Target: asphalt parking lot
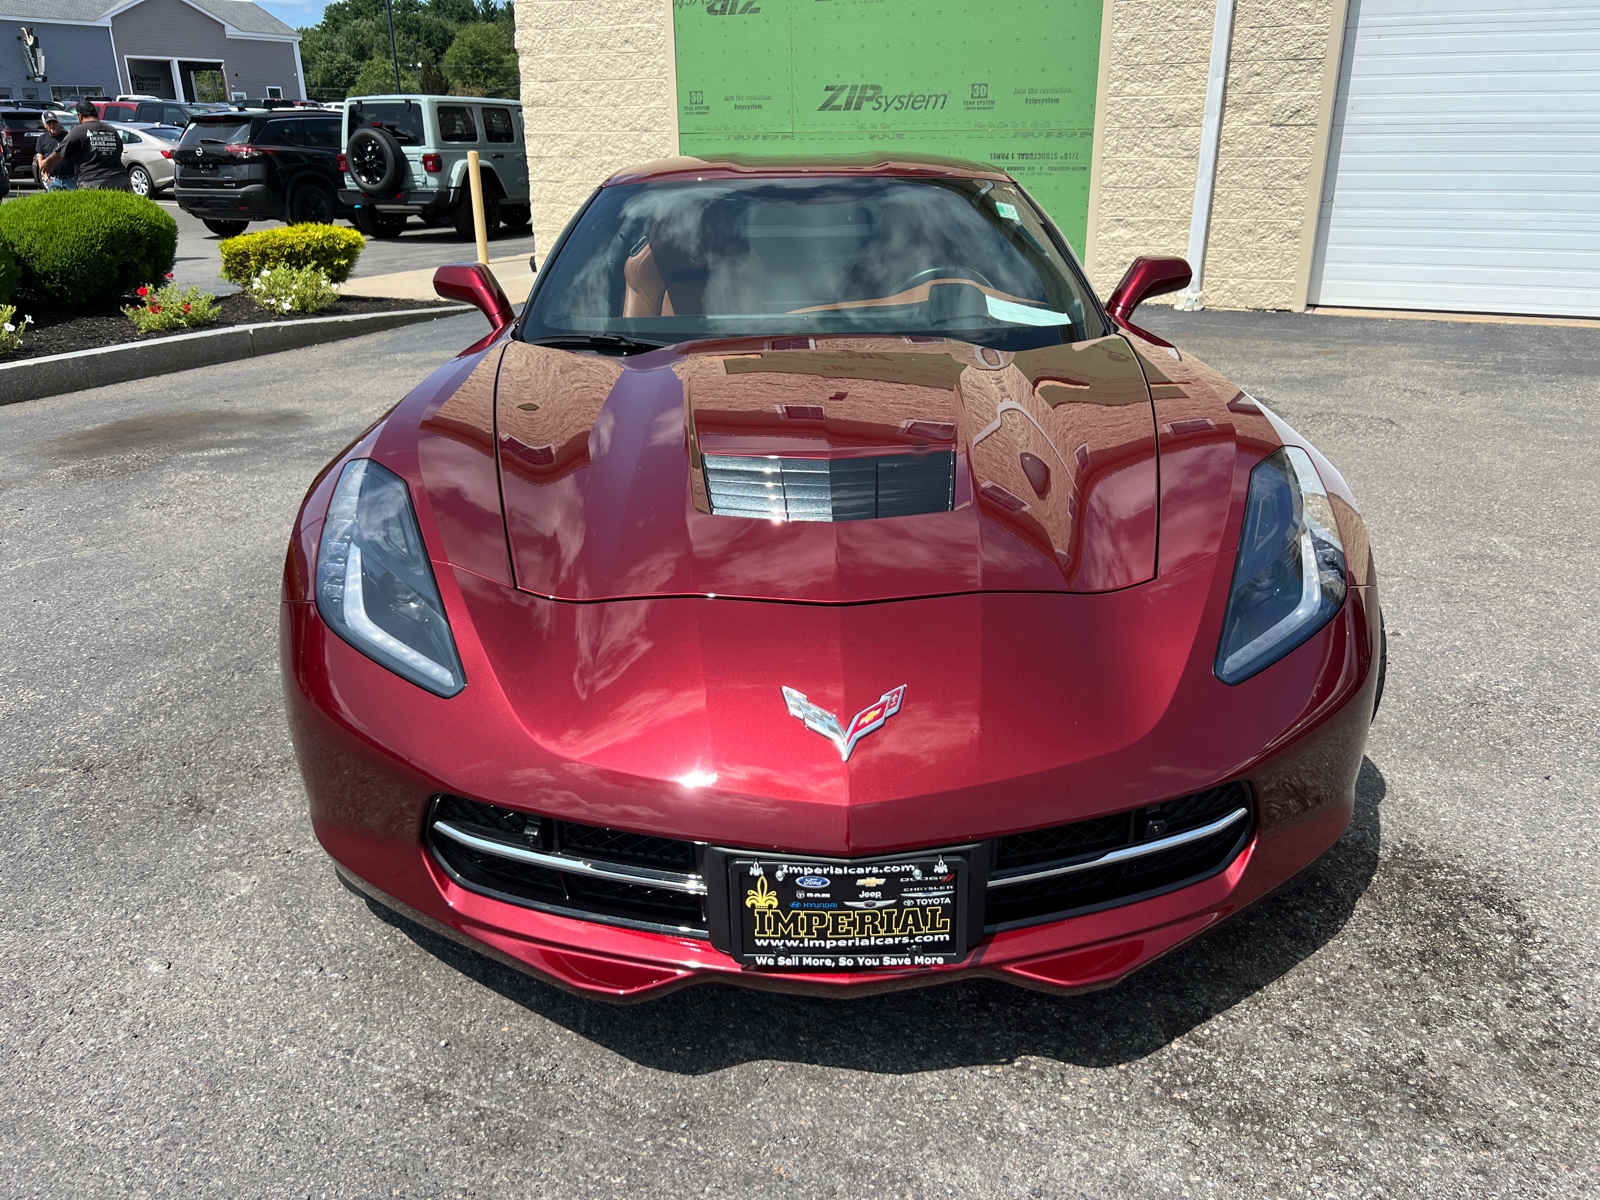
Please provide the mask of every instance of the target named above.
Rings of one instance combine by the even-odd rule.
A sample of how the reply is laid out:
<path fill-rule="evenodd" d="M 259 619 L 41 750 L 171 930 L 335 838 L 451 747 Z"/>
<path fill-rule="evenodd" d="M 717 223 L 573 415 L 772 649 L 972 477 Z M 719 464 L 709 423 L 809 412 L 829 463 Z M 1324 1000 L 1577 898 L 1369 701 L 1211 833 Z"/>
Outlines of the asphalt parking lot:
<path fill-rule="evenodd" d="M 1351 830 L 1315 867 L 1248 914 L 1116 988 L 1067 1000 L 984 983 L 848 1002 L 696 988 L 638 1008 L 574 1000 L 373 908 L 341 886 L 312 837 L 282 715 L 276 664 L 278 575 L 291 515 L 317 468 L 449 353 L 482 333 L 476 313 L 325 347 L 0 408 L 0 763 L 0 1113 L 0 1195 L 156 1196 L 1433 1197 L 1575 1197 L 1600 1191 L 1598 1022 L 1600 599 L 1592 581 L 1600 543 L 1600 329 L 1148 310 L 1139 315 L 1269 403 L 1344 469 L 1371 524 L 1391 645 L 1388 691 L 1373 730 Z"/>
<path fill-rule="evenodd" d="M 345 290 L 353 295 L 361 295 L 358 282 L 362 277 L 423 268 L 433 268 L 446 263 L 477 260 L 474 242 L 460 240 L 451 227 L 431 228 L 412 217 L 399 239 L 369 239 Z M 180 230 L 174 272 L 175 282 L 185 287 L 193 285 L 222 296 L 240 290 L 237 286 L 219 278 L 221 238 L 207 230 L 200 220 L 182 211 L 166 192 L 156 200 L 176 221 Z M 490 241 L 491 258 L 533 254 L 535 245 L 530 226 L 513 231 L 502 226 Z M 282 222 L 251 222 L 248 233 L 283 226 Z M 35 194 L 33 188 L 16 186 L 7 200 Z M 340 220 L 338 226 L 352 228 L 349 220 Z"/>
<path fill-rule="evenodd" d="M 344 290 L 358 296 L 361 277 L 424 268 L 433 268 L 446 263 L 477 260 L 475 243 L 459 239 L 451 227 L 436 228 L 426 226 L 417 218 L 410 218 L 402 235 L 394 239 L 369 239 Z M 184 286 L 195 285 L 223 296 L 239 290 L 237 286 L 220 278 L 220 237 L 208 231 L 200 220 L 183 211 L 169 197 L 157 200 L 178 222 L 179 239 L 174 270 L 175 282 Z M 533 254 L 535 242 L 529 225 L 513 231 L 502 226 L 490 240 L 490 256 L 496 258 Z M 283 222 L 252 222 L 246 232 L 282 227 Z M 335 222 L 343 228 L 354 228 L 349 220 Z"/>

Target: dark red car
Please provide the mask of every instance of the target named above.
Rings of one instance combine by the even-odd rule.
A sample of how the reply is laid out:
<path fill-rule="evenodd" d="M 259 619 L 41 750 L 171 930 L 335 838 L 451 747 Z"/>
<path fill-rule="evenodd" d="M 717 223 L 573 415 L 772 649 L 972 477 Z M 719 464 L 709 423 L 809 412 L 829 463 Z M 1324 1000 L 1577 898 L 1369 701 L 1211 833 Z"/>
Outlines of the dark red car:
<path fill-rule="evenodd" d="M 1375 575 L 1364 524 L 1341 475 L 1281 419 L 1202 363 L 1127 322 L 1138 301 L 1188 282 L 1182 260 L 1139 260 L 1103 308 L 1061 236 L 1014 180 L 989 167 L 944 162 L 768 162 L 674 159 L 620 172 L 592 195 L 552 252 L 519 321 L 483 268 L 441 268 L 440 291 L 475 298 L 497 329 L 428 379 L 322 472 L 306 498 L 289 547 L 281 642 L 290 717 L 318 836 L 348 881 L 382 903 L 498 959 L 588 996 L 635 1000 L 705 980 L 835 996 L 979 977 L 1062 991 L 1107 985 L 1214 926 L 1309 865 L 1345 830 L 1384 667 Z"/>

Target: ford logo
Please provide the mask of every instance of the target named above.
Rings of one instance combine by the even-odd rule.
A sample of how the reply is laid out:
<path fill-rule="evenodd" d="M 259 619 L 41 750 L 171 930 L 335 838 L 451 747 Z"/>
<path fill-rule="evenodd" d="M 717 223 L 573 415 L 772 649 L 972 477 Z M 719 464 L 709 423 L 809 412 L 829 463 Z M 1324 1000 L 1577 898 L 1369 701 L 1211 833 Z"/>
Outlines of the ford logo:
<path fill-rule="evenodd" d="M 813 875 L 808 875 L 800 878 L 797 882 L 798 886 L 806 888 L 825 888 L 829 886 L 829 880 L 824 877 Z"/>

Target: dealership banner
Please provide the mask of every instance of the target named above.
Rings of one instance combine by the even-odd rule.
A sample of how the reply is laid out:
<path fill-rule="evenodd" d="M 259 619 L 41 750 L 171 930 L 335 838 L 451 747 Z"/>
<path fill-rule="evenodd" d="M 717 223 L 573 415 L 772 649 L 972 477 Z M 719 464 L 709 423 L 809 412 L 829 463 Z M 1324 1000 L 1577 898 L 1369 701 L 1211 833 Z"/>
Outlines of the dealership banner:
<path fill-rule="evenodd" d="M 1014 175 L 1045 208 L 1081 254 L 1085 235 L 1102 8 L 1098 0 L 700 0 L 675 0 L 677 93 L 682 154 L 934 154 L 996 164 Z"/>

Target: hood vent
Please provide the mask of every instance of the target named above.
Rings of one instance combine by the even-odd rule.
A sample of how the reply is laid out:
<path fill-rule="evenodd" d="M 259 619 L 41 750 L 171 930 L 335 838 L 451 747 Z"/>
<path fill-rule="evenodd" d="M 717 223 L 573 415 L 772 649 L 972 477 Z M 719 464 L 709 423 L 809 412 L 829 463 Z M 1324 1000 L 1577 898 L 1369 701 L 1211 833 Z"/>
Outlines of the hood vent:
<path fill-rule="evenodd" d="M 711 510 L 714 514 L 791 521 L 850 521 L 951 511 L 953 505 L 955 458 L 953 451 L 823 459 L 770 456 L 704 455 L 703 466 Z"/>

